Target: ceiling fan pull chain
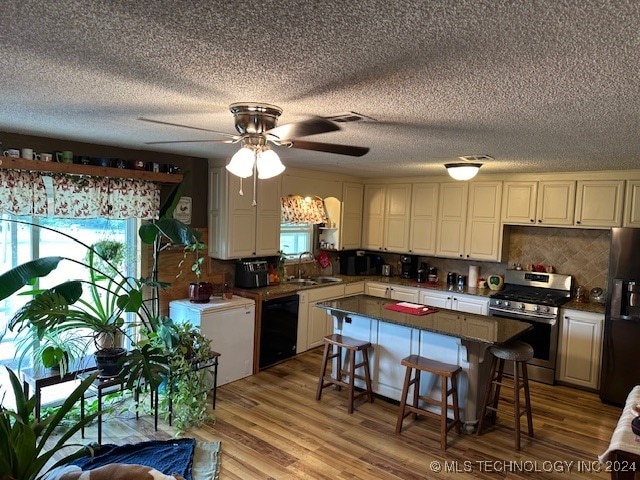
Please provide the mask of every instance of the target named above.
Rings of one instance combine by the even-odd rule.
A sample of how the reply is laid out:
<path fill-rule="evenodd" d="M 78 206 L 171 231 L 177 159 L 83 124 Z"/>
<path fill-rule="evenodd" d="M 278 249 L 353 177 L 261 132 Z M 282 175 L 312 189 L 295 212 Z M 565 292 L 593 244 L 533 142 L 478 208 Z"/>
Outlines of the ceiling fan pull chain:
<path fill-rule="evenodd" d="M 253 172 L 253 195 L 252 206 L 256 207 L 257 203 L 256 200 L 257 180 L 257 172 L 256 174 L 257 167 L 257 163 L 258 162 L 254 163 Z"/>
<path fill-rule="evenodd" d="M 240 177 L 240 184 L 239 195 L 242 196 L 244 195 L 242 188 L 243 183 L 243 179 L 244 178 Z"/>

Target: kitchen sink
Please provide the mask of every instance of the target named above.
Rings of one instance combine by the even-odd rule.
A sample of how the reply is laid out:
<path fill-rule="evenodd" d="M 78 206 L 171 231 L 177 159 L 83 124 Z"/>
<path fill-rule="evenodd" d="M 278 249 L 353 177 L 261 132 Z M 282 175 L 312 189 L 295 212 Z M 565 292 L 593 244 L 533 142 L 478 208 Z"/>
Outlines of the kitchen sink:
<path fill-rule="evenodd" d="M 287 279 L 286 283 L 291 283 L 303 286 L 310 286 L 317 285 L 322 282 L 319 282 L 314 280 L 308 279 L 301 279 L 296 278 L 288 280 Z"/>
<path fill-rule="evenodd" d="M 341 278 L 325 276 L 322 276 L 318 277 L 313 277 L 315 278 L 311 279 L 319 284 L 330 283 L 335 283 L 342 282 Z"/>

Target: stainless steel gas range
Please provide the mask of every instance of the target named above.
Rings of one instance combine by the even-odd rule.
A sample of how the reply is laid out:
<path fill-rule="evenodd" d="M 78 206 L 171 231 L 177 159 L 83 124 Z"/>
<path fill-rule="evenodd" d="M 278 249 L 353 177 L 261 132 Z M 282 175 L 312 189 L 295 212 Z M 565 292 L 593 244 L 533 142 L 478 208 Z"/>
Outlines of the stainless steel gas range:
<path fill-rule="evenodd" d="M 489 315 L 496 317 L 511 318 L 530 323 L 534 327 L 523 335 L 520 339 L 530 344 L 534 350 L 534 357 L 528 364 L 528 371 L 530 379 L 550 384 L 554 384 L 559 326 L 559 308 L 571 299 L 572 277 L 567 275 L 522 271 L 518 270 L 507 270 L 503 290 L 495 293 L 490 297 Z"/>

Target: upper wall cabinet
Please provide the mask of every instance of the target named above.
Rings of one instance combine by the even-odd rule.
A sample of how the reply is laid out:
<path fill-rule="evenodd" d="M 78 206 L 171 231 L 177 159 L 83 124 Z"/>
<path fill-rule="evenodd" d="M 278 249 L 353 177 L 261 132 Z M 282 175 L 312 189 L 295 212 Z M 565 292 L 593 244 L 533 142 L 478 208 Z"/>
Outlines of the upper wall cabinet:
<path fill-rule="evenodd" d="M 640 227 L 640 180 L 628 180 L 627 184 L 625 196 L 624 219 L 624 227 Z"/>
<path fill-rule="evenodd" d="M 578 181 L 577 184 L 575 218 L 575 225 L 589 227 L 600 227 L 604 228 L 621 226 L 622 224 L 624 193 L 624 180 L 591 180 L 589 181 Z"/>
<path fill-rule="evenodd" d="M 364 190 L 362 247 L 371 250 L 379 250 L 391 252 L 407 253 L 409 249 L 409 240 L 411 193 L 411 184 L 390 184 L 386 185 L 365 185 Z"/>
<path fill-rule="evenodd" d="M 519 181 L 517 182 L 504 182 L 504 200 L 502 210 L 502 222 L 512 224 L 542 225 L 549 226 L 574 225 L 575 196 L 576 181 Z"/>
<path fill-rule="evenodd" d="M 436 252 L 436 243 L 439 183 L 419 183 L 412 186 L 410 226 L 409 253 L 423 255 L 434 255 Z"/>
<path fill-rule="evenodd" d="M 340 240 L 340 244 L 339 248 L 344 250 L 361 248 L 362 232 L 363 206 L 363 185 L 357 183 L 343 182 L 343 198 L 339 236 Z"/>
<path fill-rule="evenodd" d="M 445 183 L 440 185 L 437 245 L 437 254 L 441 256 L 460 258 L 484 260 L 500 260 L 502 249 L 502 238 L 500 224 L 500 215 L 502 192 L 502 182 L 472 182 L 470 183 Z"/>
<path fill-rule="evenodd" d="M 280 219 L 281 215 L 280 196 L 280 177 L 257 181 L 256 206 L 252 205 L 253 197 L 253 182 L 244 180 L 242 186 L 243 195 L 240 195 L 240 178 L 231 174 L 223 167 L 211 167 L 209 171 L 209 255 L 214 258 L 223 259 L 231 259 L 258 256 L 277 255 L 280 247 Z"/>

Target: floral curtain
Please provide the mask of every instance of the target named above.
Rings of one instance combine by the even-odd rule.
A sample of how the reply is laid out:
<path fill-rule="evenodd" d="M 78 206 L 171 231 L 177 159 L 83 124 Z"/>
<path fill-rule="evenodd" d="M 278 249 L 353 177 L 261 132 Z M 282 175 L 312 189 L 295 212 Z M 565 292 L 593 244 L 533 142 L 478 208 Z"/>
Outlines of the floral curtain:
<path fill-rule="evenodd" d="M 2 169 L 0 173 L 0 211 L 4 211 L 17 215 L 48 216 L 62 218 L 97 218 L 124 219 L 129 218 L 152 219 L 158 218 L 159 213 L 160 195 L 159 187 L 154 183 L 140 180 L 115 178 L 65 175 Z"/>
<path fill-rule="evenodd" d="M 297 195 L 298 196 L 289 196 L 281 198 L 282 223 L 303 223 L 322 224 L 328 222 L 323 200 L 319 198 L 316 199 Z"/>

